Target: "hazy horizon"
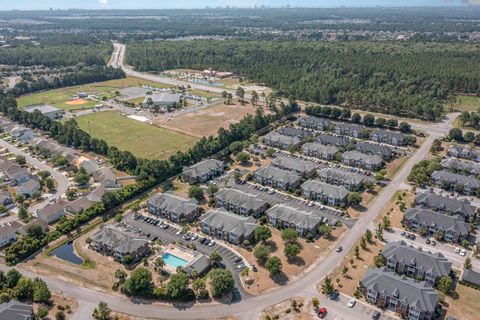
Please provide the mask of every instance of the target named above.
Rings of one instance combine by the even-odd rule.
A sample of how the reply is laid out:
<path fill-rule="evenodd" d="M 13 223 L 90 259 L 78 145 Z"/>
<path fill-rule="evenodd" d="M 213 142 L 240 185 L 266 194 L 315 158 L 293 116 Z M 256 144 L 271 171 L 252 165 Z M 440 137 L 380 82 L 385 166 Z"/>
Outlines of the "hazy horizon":
<path fill-rule="evenodd" d="M 177 9 L 215 7 L 256 7 L 254 6 L 283 7 L 289 5 L 292 7 L 321 7 L 326 8 L 330 7 L 335 8 L 343 6 L 348 7 L 374 7 L 378 6 L 385 7 L 433 7 L 456 6 L 476 5 L 480 4 L 480 0 L 334 0 L 292 0 L 290 1 L 284 0 L 178 0 L 173 2 L 160 0 L 61 0 L 24 0 L 19 2 L 9 1 L 5 4 L 2 4 L 0 11 L 11 10 L 36 10 L 61 9 L 170 9 L 179 8 Z"/>

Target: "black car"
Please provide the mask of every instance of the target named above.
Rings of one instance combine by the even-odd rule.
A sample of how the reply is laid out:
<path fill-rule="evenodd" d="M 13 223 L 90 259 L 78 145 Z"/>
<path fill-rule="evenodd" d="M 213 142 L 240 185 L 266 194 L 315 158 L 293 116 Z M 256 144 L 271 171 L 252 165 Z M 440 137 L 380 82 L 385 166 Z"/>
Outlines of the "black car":
<path fill-rule="evenodd" d="M 242 258 L 237 256 L 236 259 L 235 257 L 233 261 L 236 263 L 238 263 L 242 261 Z"/>
<path fill-rule="evenodd" d="M 381 314 L 380 313 L 379 311 L 375 311 L 372 316 L 372 318 L 373 320 L 377 320 L 380 319 Z"/>
<path fill-rule="evenodd" d="M 338 290 L 334 290 L 330 296 L 330 299 L 333 300 L 337 300 L 338 296 L 339 296 L 339 292 Z"/>

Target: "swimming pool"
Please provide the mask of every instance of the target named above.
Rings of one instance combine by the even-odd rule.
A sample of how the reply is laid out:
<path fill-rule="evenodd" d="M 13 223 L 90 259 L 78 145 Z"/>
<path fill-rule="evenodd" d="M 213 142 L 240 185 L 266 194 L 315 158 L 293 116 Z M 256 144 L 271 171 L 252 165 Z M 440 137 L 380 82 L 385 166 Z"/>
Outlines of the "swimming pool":
<path fill-rule="evenodd" d="M 187 261 L 178 257 L 174 255 L 169 253 L 165 253 L 162 257 L 165 263 L 174 268 L 181 267 L 185 266 L 187 263 Z"/>

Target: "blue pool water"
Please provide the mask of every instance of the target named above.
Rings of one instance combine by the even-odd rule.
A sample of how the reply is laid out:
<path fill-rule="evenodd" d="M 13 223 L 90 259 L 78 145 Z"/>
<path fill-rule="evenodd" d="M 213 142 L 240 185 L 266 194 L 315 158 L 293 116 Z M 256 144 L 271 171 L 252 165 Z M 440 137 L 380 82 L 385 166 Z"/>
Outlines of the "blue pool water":
<path fill-rule="evenodd" d="M 185 266 L 187 263 L 187 261 L 169 253 L 165 253 L 162 257 L 165 263 L 174 268 L 181 267 Z"/>
<path fill-rule="evenodd" d="M 83 264 L 83 260 L 76 254 L 74 250 L 73 243 L 71 242 L 67 242 L 53 251 L 50 255 L 55 256 L 60 259 L 65 260 L 72 263 L 77 265 L 81 265 Z"/>

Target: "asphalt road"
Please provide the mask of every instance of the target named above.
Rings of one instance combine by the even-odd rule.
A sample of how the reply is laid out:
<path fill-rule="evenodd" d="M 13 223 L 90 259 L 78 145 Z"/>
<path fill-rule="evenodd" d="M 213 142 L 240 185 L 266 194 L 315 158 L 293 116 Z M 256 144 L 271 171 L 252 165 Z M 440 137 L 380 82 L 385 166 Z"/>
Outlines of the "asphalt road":
<path fill-rule="evenodd" d="M 14 153 L 16 155 L 20 155 L 25 157 L 27 163 L 38 169 L 43 171 L 47 171 L 51 173 L 51 177 L 57 181 L 57 187 L 54 194 L 52 196 L 58 199 L 67 191 L 69 184 L 68 178 L 63 174 L 35 158 L 31 156 L 27 153 L 19 149 L 13 145 L 5 141 L 0 139 L 0 147 L 4 148 L 8 148 L 10 152 Z M 28 209 L 33 212 L 44 207 L 49 203 L 48 199 L 44 201 L 37 204 Z"/>

